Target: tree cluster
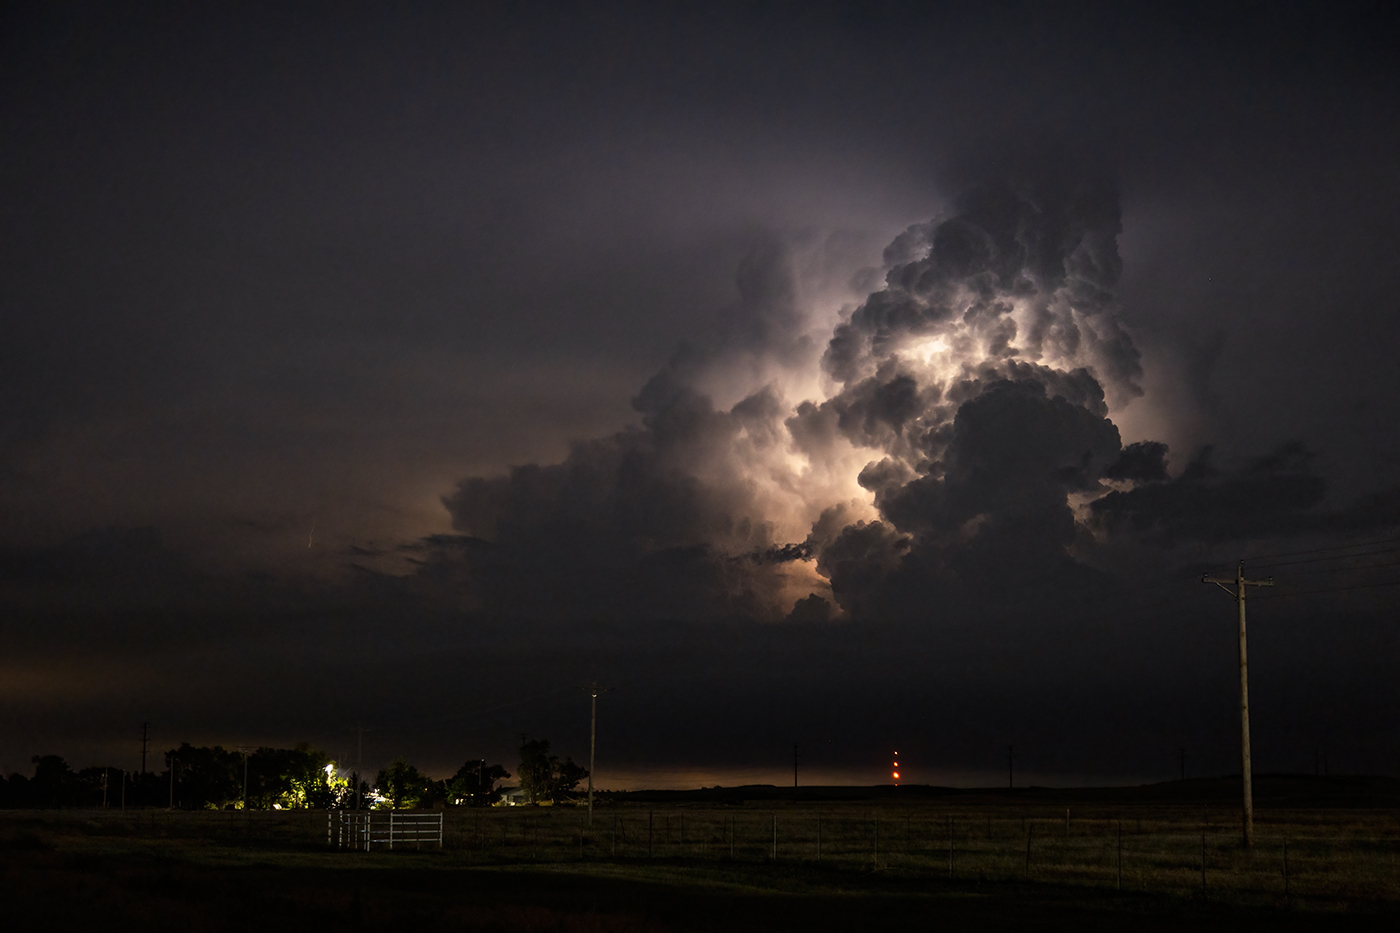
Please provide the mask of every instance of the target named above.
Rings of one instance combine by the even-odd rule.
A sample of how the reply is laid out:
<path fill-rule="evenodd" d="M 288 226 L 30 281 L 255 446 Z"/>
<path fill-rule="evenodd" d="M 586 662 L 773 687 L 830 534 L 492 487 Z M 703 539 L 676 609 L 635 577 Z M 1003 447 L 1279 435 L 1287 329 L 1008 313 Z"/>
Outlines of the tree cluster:
<path fill-rule="evenodd" d="M 425 775 L 403 758 L 399 758 L 388 767 L 377 774 L 374 789 L 378 796 L 375 806 L 382 809 L 398 809 L 435 808 L 445 806 L 484 807 L 494 805 L 501 798 L 501 791 L 496 786 L 497 782 L 512 775 L 499 764 L 487 765 L 484 759 L 469 760 L 452 777 L 445 780 L 435 780 Z"/>
<path fill-rule="evenodd" d="M 330 756 L 303 743 L 289 749 L 264 747 L 248 753 L 219 746 L 197 747 L 184 743 L 164 754 L 166 770 L 156 773 L 137 774 L 110 767 L 93 767 L 75 771 L 60 755 L 33 756 L 34 776 L 16 774 L 0 777 L 0 808 L 174 807 L 178 809 L 411 809 L 450 806 L 483 807 L 494 805 L 502 797 L 497 783 L 512 776 L 503 766 L 480 759 L 469 759 L 450 779 L 435 780 L 401 757 L 378 773 L 373 784 L 340 776 Z"/>
<path fill-rule="evenodd" d="M 113 806 L 119 806 L 124 792 L 129 805 L 142 795 L 153 796 L 154 775 L 140 783 L 119 769 L 107 767 L 90 767 L 75 772 L 62 757 L 52 755 L 33 757 L 34 775 L 30 777 L 16 773 L 0 778 L 0 808 L 33 808 L 100 807 L 106 802 Z"/>
<path fill-rule="evenodd" d="M 354 793 L 348 780 L 337 776 L 330 756 L 303 743 L 291 749 L 263 747 L 249 753 L 217 747 L 197 747 L 184 743 L 164 754 L 166 769 L 158 773 L 132 773 L 110 767 L 94 767 L 75 772 L 59 755 L 34 756 L 34 777 L 12 774 L 0 782 L 0 808 L 30 808 L 159 806 L 183 809 L 263 809 L 330 808 L 354 805 Z"/>
<path fill-rule="evenodd" d="M 561 762 L 558 756 L 550 755 L 550 742 L 541 739 L 523 742 L 520 752 L 521 758 L 519 771 L 520 787 L 528 803 L 537 804 L 546 802 L 557 803 L 569 798 L 578 784 L 589 776 L 588 770 L 574 763 L 571 757 L 567 757 Z"/>

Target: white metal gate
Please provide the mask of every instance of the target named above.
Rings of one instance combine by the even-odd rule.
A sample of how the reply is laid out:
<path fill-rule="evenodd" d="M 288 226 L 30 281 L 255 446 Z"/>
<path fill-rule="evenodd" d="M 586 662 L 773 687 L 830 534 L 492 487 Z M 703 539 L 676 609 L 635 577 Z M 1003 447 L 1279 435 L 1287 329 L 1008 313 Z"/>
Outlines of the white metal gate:
<path fill-rule="evenodd" d="M 390 811 L 338 811 L 339 820 L 334 812 L 328 813 L 327 844 L 336 848 L 370 850 L 373 845 L 385 846 L 391 850 L 411 843 L 418 849 L 425 843 L 434 844 L 441 849 L 443 845 L 443 813 L 398 812 Z"/>

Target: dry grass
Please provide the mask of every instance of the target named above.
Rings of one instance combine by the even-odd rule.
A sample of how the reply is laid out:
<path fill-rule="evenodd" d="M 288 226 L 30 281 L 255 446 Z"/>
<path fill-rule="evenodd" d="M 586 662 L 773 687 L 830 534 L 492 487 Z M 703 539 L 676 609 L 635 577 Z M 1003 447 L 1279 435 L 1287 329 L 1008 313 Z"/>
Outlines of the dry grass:
<path fill-rule="evenodd" d="M 1292 917 L 1338 914 L 1387 915 L 1400 909 L 1400 824 L 1395 811 L 1321 809 L 1262 813 L 1253 851 L 1242 848 L 1234 810 L 1221 807 L 1088 807 L 1072 810 L 1067 824 L 1063 808 L 951 807 L 928 803 L 877 808 L 855 802 L 819 806 L 629 806 L 598 809 L 590 832 L 583 811 L 570 808 L 446 812 L 445 849 L 360 853 L 329 849 L 325 812 L 210 813 L 87 811 L 0 811 L 0 853 L 10 864 L 41 868 L 78 877 L 93 904 L 109 901 L 136 910 L 120 866 L 144 866 L 174 891 L 198 878 L 254 872 L 322 879 L 276 894 L 275 904 L 290 917 L 358 916 L 411 909 L 392 898 L 355 908 L 347 876 L 456 877 L 526 872 L 536 878 L 588 877 L 599 883 L 645 886 L 645 890 L 732 897 L 784 895 L 818 899 L 853 895 L 990 898 L 1011 904 L 1049 897 L 1102 909 L 1280 911 Z M 541 913 L 530 896 L 516 902 L 468 906 L 443 899 L 432 917 L 458 916 L 466 929 L 661 929 L 622 899 L 600 927 L 561 903 Z M 167 896 L 152 916 L 194 930 L 199 901 Z M 1288 846 L 1287 892 L 1284 875 L 1284 840 Z M 1202 840 L 1206 883 L 1202 892 Z"/>

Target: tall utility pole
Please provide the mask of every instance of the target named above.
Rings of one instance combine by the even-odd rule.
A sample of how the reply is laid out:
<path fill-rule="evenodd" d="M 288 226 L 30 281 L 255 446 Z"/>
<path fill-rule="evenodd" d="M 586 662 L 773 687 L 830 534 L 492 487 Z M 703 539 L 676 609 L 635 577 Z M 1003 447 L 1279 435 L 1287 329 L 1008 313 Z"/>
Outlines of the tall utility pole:
<path fill-rule="evenodd" d="M 609 692 L 610 688 L 603 687 L 596 680 L 580 688 L 585 692 L 589 694 L 591 698 L 590 744 L 590 762 L 588 773 L 587 824 L 591 828 L 593 811 L 593 776 L 596 759 L 596 723 L 597 699 L 600 694 Z M 522 735 L 522 746 L 525 739 Z"/>
<path fill-rule="evenodd" d="M 793 763 L 794 785 L 795 790 L 798 786 L 799 750 L 799 743 L 793 743 Z"/>
<path fill-rule="evenodd" d="M 142 727 L 142 756 L 141 773 L 143 777 L 146 772 L 146 766 L 149 722 L 143 722 Z"/>
<path fill-rule="evenodd" d="M 1014 790 L 1014 762 L 1013 751 L 1014 747 L 1008 744 L 1008 791 Z"/>
<path fill-rule="evenodd" d="M 362 762 L 363 728 L 362 724 L 357 724 L 357 749 L 356 766 L 353 777 L 354 785 L 353 789 L 355 801 L 354 809 L 358 812 L 361 808 L 361 793 L 360 789 L 361 781 Z"/>
<path fill-rule="evenodd" d="M 1242 766 L 1244 843 L 1247 848 L 1252 848 L 1254 840 L 1253 821 L 1252 779 L 1249 722 L 1246 623 L 1246 591 L 1249 586 L 1274 586 L 1272 579 L 1254 581 L 1244 579 L 1243 561 L 1239 561 L 1235 578 L 1203 576 L 1202 582 L 1216 584 L 1231 594 L 1237 602 L 1241 725 L 1241 754 Z"/>
<path fill-rule="evenodd" d="M 252 746 L 243 746 L 238 746 L 243 758 L 243 776 L 242 809 L 246 812 L 248 809 L 248 777 L 249 757 L 248 753 Z"/>

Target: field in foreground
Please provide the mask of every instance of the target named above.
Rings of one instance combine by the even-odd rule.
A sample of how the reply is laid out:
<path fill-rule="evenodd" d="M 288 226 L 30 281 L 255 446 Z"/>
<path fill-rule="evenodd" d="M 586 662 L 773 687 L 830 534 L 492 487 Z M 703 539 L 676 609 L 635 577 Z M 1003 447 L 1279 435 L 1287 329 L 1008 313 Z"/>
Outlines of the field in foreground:
<path fill-rule="evenodd" d="M 1247 852 L 1238 843 L 1238 811 L 1204 793 L 1184 800 L 1050 792 L 1009 797 L 929 793 L 805 794 L 803 800 L 756 788 L 748 793 L 618 797 L 596 810 L 592 830 L 573 808 L 448 811 L 444 850 L 354 852 L 328 850 L 326 812 L 210 813 L 87 811 L 0 811 L 0 882 L 7 920 L 61 929 L 146 924 L 189 930 L 300 929 L 326 922 L 373 930 L 648 931 L 675 930 L 856 930 L 916 927 L 1042 929 L 1072 924 L 1087 929 L 1393 929 L 1400 912 L 1400 813 L 1383 799 L 1353 800 L 1365 807 L 1309 806 L 1261 811 L 1257 848 Z"/>

